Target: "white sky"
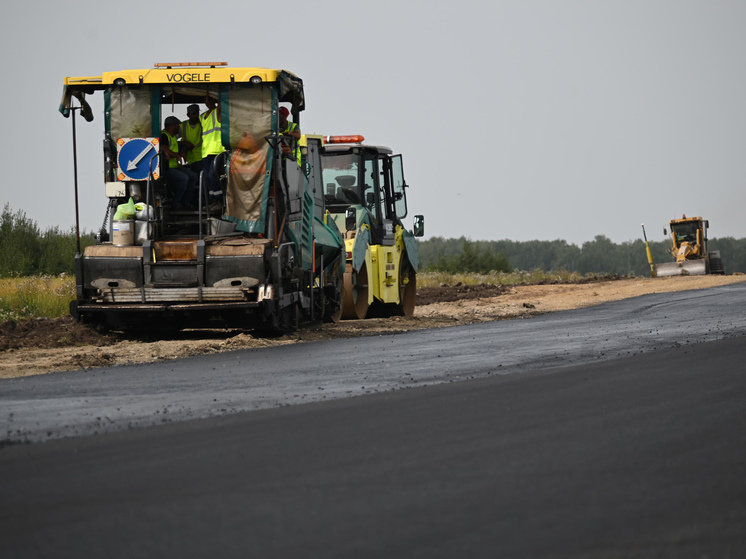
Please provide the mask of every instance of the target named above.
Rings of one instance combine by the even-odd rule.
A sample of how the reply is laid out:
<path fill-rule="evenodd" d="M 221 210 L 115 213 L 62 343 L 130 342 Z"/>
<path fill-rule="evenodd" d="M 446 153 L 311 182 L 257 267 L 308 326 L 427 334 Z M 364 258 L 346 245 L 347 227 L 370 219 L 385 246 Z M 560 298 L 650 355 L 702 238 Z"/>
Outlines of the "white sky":
<path fill-rule="evenodd" d="M 427 236 L 469 237 L 475 240 L 563 240 L 580 244 L 602 233 L 617 242 L 639 238 L 644 221 L 650 240 L 662 240 L 662 226 L 683 213 L 709 218 L 711 237 L 746 237 L 746 157 L 746 2 L 710 0 L 586 0 L 334 1 L 236 2 L 50 1 L 9 2 L 0 21 L 0 57 L 4 74 L 0 97 L 4 114 L 0 153 L 4 175 L 0 188 L 0 202 L 25 213 L 43 229 L 55 225 L 67 228 L 74 224 L 71 123 L 57 112 L 65 76 L 95 76 L 107 71 L 151 67 L 156 62 L 227 60 L 230 65 L 286 68 L 304 79 L 308 107 L 301 117 L 302 131 L 324 134 L 364 134 L 368 143 L 387 145 L 404 156 L 410 214 L 425 214 Z M 102 98 L 99 93 L 96 118 L 91 124 L 78 118 L 78 156 L 82 227 L 92 231 L 102 225 L 105 209 L 102 163 Z M 211 39 L 205 31 L 212 19 L 216 33 Z"/>

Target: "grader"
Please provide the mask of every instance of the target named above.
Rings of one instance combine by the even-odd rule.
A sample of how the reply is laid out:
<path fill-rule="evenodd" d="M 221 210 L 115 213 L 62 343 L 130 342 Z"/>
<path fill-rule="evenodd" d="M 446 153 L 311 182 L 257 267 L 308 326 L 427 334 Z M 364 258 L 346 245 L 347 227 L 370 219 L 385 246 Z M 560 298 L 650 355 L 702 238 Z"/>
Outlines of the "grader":
<path fill-rule="evenodd" d="M 710 223 L 700 217 L 689 217 L 683 215 L 681 219 L 674 219 L 669 221 L 671 244 L 670 252 L 675 258 L 674 262 L 658 264 L 655 267 L 657 277 L 685 275 L 724 274 L 723 263 L 719 251 L 707 251 L 707 231 Z M 668 231 L 664 228 L 664 235 L 668 235 Z"/>

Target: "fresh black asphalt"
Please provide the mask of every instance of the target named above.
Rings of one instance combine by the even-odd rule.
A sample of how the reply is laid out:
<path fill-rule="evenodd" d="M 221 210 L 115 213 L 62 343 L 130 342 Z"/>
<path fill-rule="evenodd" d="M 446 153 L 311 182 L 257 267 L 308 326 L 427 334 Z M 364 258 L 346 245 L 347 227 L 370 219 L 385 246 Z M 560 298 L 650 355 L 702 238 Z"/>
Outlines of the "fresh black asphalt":
<path fill-rule="evenodd" d="M 61 437 L 90 435 L 301 403 L 326 400 L 525 371 L 610 360 L 635 354 L 746 334 L 746 283 L 705 290 L 651 295 L 589 308 L 521 319 L 391 335 L 346 339 L 231 352 L 136 366 L 110 367 L 0 380 L 0 444 L 42 441 Z"/>
<path fill-rule="evenodd" d="M 739 557 L 746 556 L 746 343 L 746 289 L 733 286 L 698 292 L 658 295 L 531 319 L 425 332 L 212 356 L 181 362 L 171 374 L 163 365 L 108 369 L 113 388 L 93 371 L 48 375 L 32 383 L 0 382 L 0 409 L 23 404 L 30 409 L 12 418 L 19 434 L 0 450 L 0 557 Z M 128 386 L 135 392 L 148 371 L 160 397 L 177 396 L 196 410 L 202 385 L 222 399 L 226 415 L 134 429 L 103 429 L 100 435 L 61 438 L 76 433 L 65 425 L 46 438 L 32 425 L 36 405 L 38 424 L 52 430 L 55 412 L 69 425 L 78 399 L 88 400 L 84 413 L 125 402 Z M 212 366 L 220 381 L 202 382 Z M 229 395 L 236 408 L 258 411 L 230 414 Z M 331 353 L 325 367 L 315 361 Z M 27 438 L 48 443 L 19 444 Z M 260 395 L 237 395 L 256 388 Z M 230 380 L 241 385 L 229 392 Z"/>

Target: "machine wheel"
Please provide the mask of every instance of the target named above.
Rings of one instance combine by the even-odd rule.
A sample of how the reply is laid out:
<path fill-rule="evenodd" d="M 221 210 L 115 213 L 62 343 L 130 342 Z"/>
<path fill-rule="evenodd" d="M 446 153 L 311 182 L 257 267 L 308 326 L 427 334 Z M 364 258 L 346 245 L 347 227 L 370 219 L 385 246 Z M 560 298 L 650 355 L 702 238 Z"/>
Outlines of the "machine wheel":
<path fill-rule="evenodd" d="M 708 273 L 715 275 L 724 275 L 725 273 L 723 263 L 721 257 L 711 257 L 709 260 L 709 269 Z"/>
<path fill-rule="evenodd" d="M 325 306 L 324 310 L 323 321 L 329 323 L 336 323 L 340 321 L 342 317 L 344 297 L 345 291 L 343 282 L 335 275 L 333 294 L 329 293 L 325 298 Z"/>
<path fill-rule="evenodd" d="M 410 318 L 414 316 L 416 301 L 416 294 L 417 288 L 416 273 L 407 259 L 403 259 L 401 268 L 400 289 L 400 305 L 401 315 Z"/>
<path fill-rule="evenodd" d="M 366 317 L 368 311 L 369 305 L 368 301 L 369 291 L 367 269 L 366 264 L 363 264 L 359 272 L 354 272 L 351 264 L 347 264 L 344 276 L 342 318 L 347 319 L 362 319 Z"/>
<path fill-rule="evenodd" d="M 274 318 L 270 317 L 265 323 L 252 329 L 254 337 L 267 338 L 276 338 L 297 331 L 300 326 L 302 313 L 302 309 L 300 303 L 295 303 L 287 306 L 278 312 Z"/>
<path fill-rule="evenodd" d="M 291 333 L 296 331 L 299 329 L 303 312 L 300 303 L 296 303 L 289 306 L 284 310 L 283 323 L 283 328 L 286 332 Z"/>
<path fill-rule="evenodd" d="M 81 322 L 81 317 L 78 311 L 78 301 L 76 300 L 72 300 L 69 304 L 69 312 L 72 317 L 77 321 L 75 322 Z"/>

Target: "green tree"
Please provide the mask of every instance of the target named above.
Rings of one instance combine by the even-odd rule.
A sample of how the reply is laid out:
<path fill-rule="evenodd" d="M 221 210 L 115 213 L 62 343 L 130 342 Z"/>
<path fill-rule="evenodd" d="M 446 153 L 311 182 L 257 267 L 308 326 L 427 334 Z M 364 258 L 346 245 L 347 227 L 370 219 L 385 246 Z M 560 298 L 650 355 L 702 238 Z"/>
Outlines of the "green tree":
<path fill-rule="evenodd" d="M 12 212 L 10 205 L 6 204 L 0 217 L 0 251 L 3 256 L 0 260 L 0 277 L 39 275 L 58 275 L 62 273 L 74 274 L 74 258 L 77 248 L 76 232 L 73 228 L 66 232 L 57 227 L 49 228 L 42 234 L 35 221 L 29 219 L 23 211 Z M 93 236 L 83 234 L 81 238 L 81 249 L 96 243 Z"/>
<path fill-rule="evenodd" d="M 39 237 L 39 230 L 35 222 L 29 219 L 23 211 L 19 210 L 15 214 L 10 210 L 10 205 L 6 203 L 0 216 L 0 252 L 3 256 L 0 260 L 0 276 L 9 276 L 14 274 L 23 275 L 32 275 L 38 268 L 40 254 Z"/>
<path fill-rule="evenodd" d="M 423 270 L 464 271 L 480 271 L 502 268 L 501 261 L 507 269 L 531 270 L 538 269 L 549 271 L 562 269 L 583 274 L 594 273 L 614 273 L 622 275 L 650 276 L 650 269 L 643 240 L 638 239 L 617 244 L 602 235 L 598 235 L 594 240 L 585 243 L 580 247 L 562 240 L 544 241 L 534 240 L 521 242 L 509 240 L 487 241 L 473 241 L 464 237 L 456 239 L 432 238 L 418 243 Z M 708 250 L 720 250 L 726 273 L 746 272 L 746 239 L 735 239 L 731 237 L 709 239 Z M 670 252 L 670 240 L 648 242 L 655 264 L 671 262 L 675 259 Z"/>

